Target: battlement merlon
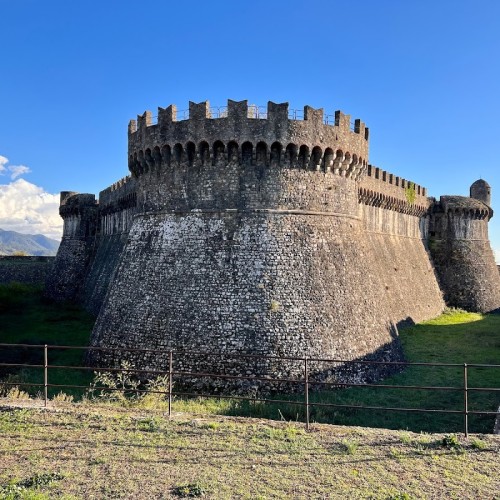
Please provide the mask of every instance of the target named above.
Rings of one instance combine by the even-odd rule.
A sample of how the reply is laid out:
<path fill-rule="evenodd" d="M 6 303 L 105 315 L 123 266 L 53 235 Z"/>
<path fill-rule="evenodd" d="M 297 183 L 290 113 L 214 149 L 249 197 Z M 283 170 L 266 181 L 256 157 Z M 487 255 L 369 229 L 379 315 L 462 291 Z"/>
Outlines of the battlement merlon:
<path fill-rule="evenodd" d="M 120 190 L 122 190 L 132 182 L 133 183 L 132 177 L 129 175 L 126 176 L 120 179 L 106 188 L 99 193 L 99 199 L 113 192 Z"/>
<path fill-rule="evenodd" d="M 83 195 L 76 192 L 63 191 L 60 195 L 60 202 L 59 213 L 62 218 L 68 217 L 74 215 L 81 215 L 88 212 L 93 212 L 97 210 L 98 204 L 94 194 L 84 193 Z"/>
<path fill-rule="evenodd" d="M 128 208 L 131 206 L 135 206 L 136 198 L 136 179 L 130 176 L 126 176 L 100 192 L 99 195 L 99 208 L 101 213 L 105 213 L 109 211 L 116 211 L 121 208 Z"/>
<path fill-rule="evenodd" d="M 218 140 L 225 142 L 233 140 L 239 143 L 263 141 L 270 144 L 276 141 L 283 144 L 294 143 L 300 145 L 327 147 L 348 151 L 368 161 L 369 130 L 361 120 L 357 119 L 351 124 L 351 117 L 337 110 L 333 115 L 325 115 L 324 110 L 305 106 L 303 111 L 289 110 L 289 103 L 276 103 L 269 101 L 266 109 L 248 104 L 248 101 L 236 101 L 228 100 L 226 107 L 211 108 L 208 101 L 198 103 L 190 102 L 188 111 L 182 112 L 182 117 L 179 121 L 176 105 L 171 105 L 166 108 L 158 108 L 157 123 L 155 123 L 151 112 L 147 111 L 129 123 L 129 154 L 138 150 L 168 144 L 172 146 L 177 143 L 184 145 L 188 142 L 198 143 L 202 141 L 214 142 Z"/>
<path fill-rule="evenodd" d="M 68 191 L 61 191 L 60 194 L 60 206 L 65 205 L 70 198 L 74 196 L 79 194 L 78 192 Z"/>
<path fill-rule="evenodd" d="M 490 220 L 493 216 L 493 209 L 483 201 L 470 197 L 454 195 L 444 195 L 440 197 L 439 202 L 434 205 L 434 212 L 439 213 L 450 214 L 459 217 L 464 217 L 473 219 Z"/>
<path fill-rule="evenodd" d="M 427 189 L 418 184 L 395 175 L 372 165 L 368 165 L 366 172 L 360 183 L 361 188 L 375 192 L 417 205 L 428 206 L 430 202 L 427 196 Z"/>

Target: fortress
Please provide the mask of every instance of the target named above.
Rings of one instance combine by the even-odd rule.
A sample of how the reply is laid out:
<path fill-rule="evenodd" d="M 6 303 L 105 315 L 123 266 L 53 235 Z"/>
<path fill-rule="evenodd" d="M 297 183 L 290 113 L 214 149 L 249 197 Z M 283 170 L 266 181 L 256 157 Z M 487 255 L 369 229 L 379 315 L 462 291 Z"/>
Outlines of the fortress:
<path fill-rule="evenodd" d="M 305 105 L 303 114 L 289 110 L 288 104 L 268 103 L 267 110 L 229 100 L 226 108 L 212 110 L 207 102 L 189 104 L 189 112 L 178 118 L 175 106 L 159 108 L 156 124 L 150 111 L 129 122 L 129 176 L 101 192 L 97 202 L 94 195 L 62 191 L 60 213 L 64 220 L 64 234 L 54 268 L 47 281 L 47 295 L 55 299 L 79 301 L 97 317 L 91 340 L 93 346 L 255 353 L 278 356 L 308 356 L 343 359 L 399 359 L 398 325 L 425 320 L 440 314 L 446 304 L 485 313 L 500 308 L 500 277 L 488 239 L 488 222 L 492 215 L 489 184 L 480 179 L 471 186 L 470 197 L 442 196 L 439 201 L 429 197 L 423 187 L 368 164 L 369 131 L 364 123 L 338 111 L 333 116 Z M 268 360 L 258 366 L 259 373 L 288 376 L 295 372 L 291 363 Z M 218 370 L 217 361 L 188 355 L 181 363 L 183 367 Z M 147 368 L 164 369 L 165 364 L 144 354 L 142 361 Z M 234 366 L 231 373 L 244 372 L 245 366 Z M 105 356 L 98 362 L 117 362 Z"/>

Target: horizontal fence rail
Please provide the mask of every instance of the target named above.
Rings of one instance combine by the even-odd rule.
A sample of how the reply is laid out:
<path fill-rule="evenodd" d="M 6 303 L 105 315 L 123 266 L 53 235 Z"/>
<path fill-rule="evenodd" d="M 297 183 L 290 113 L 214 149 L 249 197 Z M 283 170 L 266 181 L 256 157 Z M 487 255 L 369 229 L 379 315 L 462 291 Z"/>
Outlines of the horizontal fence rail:
<path fill-rule="evenodd" d="M 267 106 L 262 106 L 250 104 L 247 109 L 247 118 L 254 119 L 268 119 L 268 110 Z M 220 118 L 228 118 L 228 106 L 210 106 L 208 116 L 213 119 Z M 289 109 L 288 114 L 288 119 L 295 121 L 304 121 L 304 113 L 303 109 Z M 179 121 L 187 120 L 191 119 L 189 109 L 176 110 L 176 120 Z M 334 114 L 323 114 L 323 124 L 333 126 L 337 124 Z M 158 122 L 158 115 L 151 115 L 151 124 L 155 126 Z M 355 123 L 351 119 L 350 124 L 350 129 L 355 132 Z"/>
<path fill-rule="evenodd" d="M 94 392 L 98 391 L 109 392 L 117 391 L 141 394 L 162 394 L 168 397 L 168 415 L 172 415 L 172 403 L 175 396 L 188 397 L 231 399 L 233 400 L 294 405 L 304 407 L 306 429 L 310 428 L 310 412 L 313 407 L 380 411 L 452 414 L 463 415 L 463 431 L 466 437 L 469 431 L 468 419 L 469 415 L 500 416 L 500 411 L 473 410 L 469 409 L 469 392 L 500 392 L 500 387 L 469 387 L 469 368 L 500 369 L 500 364 L 457 363 L 351 360 L 328 358 L 266 356 L 257 354 L 212 352 L 201 351 L 133 348 L 109 348 L 86 346 L 0 343 L 0 348 L 21 348 L 39 351 L 42 362 L 36 363 L 15 363 L 3 362 L 0 354 L 0 367 L 9 368 L 34 368 L 43 370 L 43 383 L 0 381 L 0 386 L 13 387 L 33 387 L 43 389 L 44 407 L 48 405 L 48 388 L 71 389 L 79 389 Z M 380 366 L 384 365 L 403 368 L 415 366 L 460 369 L 463 374 L 463 383 L 457 386 L 423 385 L 410 385 L 356 382 L 336 382 L 317 380 L 311 377 L 313 363 L 330 363 L 336 365 L 367 365 Z M 394 389 L 430 391 L 461 392 L 463 399 L 463 409 L 397 407 L 389 406 L 342 404 L 310 401 L 311 386 L 333 388 L 360 387 L 383 389 Z M 302 364 L 301 377 L 297 378 L 273 377 L 254 374 L 238 375 L 202 371 L 174 370 L 175 358 L 183 355 L 209 357 L 229 360 L 244 359 L 286 361 L 294 361 Z M 173 391 L 174 378 L 179 379 L 185 377 L 292 384 L 304 392 L 301 400 L 288 400 L 236 394 L 227 394 L 180 391 Z M 49 364 L 49 352 L 57 350 L 77 350 L 86 352 L 129 353 L 146 353 L 165 356 L 168 360 L 165 370 L 143 369 L 132 367 L 102 367 L 53 364 Z M 168 390 L 142 389 L 138 387 L 123 387 L 115 388 L 103 386 L 49 383 L 49 374 L 50 370 L 79 370 L 103 373 L 132 374 L 144 374 L 166 377 Z"/>

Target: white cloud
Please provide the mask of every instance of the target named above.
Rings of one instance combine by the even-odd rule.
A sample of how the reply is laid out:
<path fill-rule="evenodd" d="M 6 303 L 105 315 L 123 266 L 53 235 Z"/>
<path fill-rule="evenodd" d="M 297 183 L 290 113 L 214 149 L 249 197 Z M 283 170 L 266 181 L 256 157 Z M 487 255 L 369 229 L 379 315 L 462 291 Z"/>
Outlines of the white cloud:
<path fill-rule="evenodd" d="M 0 175 L 1 175 L 6 171 L 6 167 L 4 166 L 8 163 L 8 159 L 5 157 L 0 155 Z"/>
<path fill-rule="evenodd" d="M 13 180 L 22 175 L 31 172 L 30 168 L 26 166 L 22 165 L 17 165 L 15 166 L 9 166 L 8 168 L 11 173 L 11 179 Z"/>
<path fill-rule="evenodd" d="M 8 158 L 0 155 L 0 175 L 4 175 L 10 173 L 10 178 L 13 180 L 20 176 L 31 172 L 31 169 L 29 167 L 22 165 L 7 165 L 9 162 Z"/>
<path fill-rule="evenodd" d="M 43 234 L 51 238 L 57 239 L 61 238 L 63 222 L 58 212 L 59 206 L 59 195 L 48 193 L 41 187 L 20 178 L 8 184 L 0 185 L 0 229 L 11 230 L 26 234 Z M 3 158 L 0 156 L 0 165 Z"/>
<path fill-rule="evenodd" d="M 63 224 L 58 212 L 59 204 L 59 195 L 48 193 L 42 188 L 19 177 L 32 171 L 26 165 L 10 165 L 7 157 L 0 155 L 0 175 L 9 175 L 12 182 L 5 184 L 0 184 L 0 229 L 11 230 L 26 234 L 42 234 L 55 239 L 61 238 Z"/>

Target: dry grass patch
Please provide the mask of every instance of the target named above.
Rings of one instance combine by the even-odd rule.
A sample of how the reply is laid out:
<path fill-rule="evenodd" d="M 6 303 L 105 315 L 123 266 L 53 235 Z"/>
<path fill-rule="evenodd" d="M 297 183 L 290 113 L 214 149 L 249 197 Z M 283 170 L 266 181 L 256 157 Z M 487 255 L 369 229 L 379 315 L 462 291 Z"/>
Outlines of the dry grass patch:
<path fill-rule="evenodd" d="M 459 436 L 424 434 L 315 424 L 309 433 L 299 424 L 251 419 L 177 414 L 170 420 L 161 412 L 117 408 L 110 405 L 58 403 L 50 410 L 8 408 L 0 413 L 0 498 L 84 498 L 88 499 L 119 498 L 149 499 L 194 497 L 211 498 L 371 498 L 375 499 L 422 498 L 494 498 L 500 489 L 500 438 L 490 435 L 474 436 L 467 440 Z"/>

